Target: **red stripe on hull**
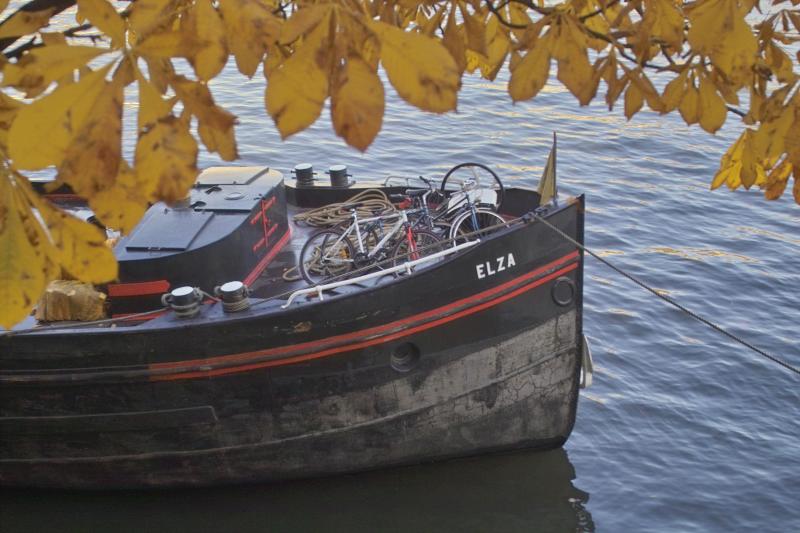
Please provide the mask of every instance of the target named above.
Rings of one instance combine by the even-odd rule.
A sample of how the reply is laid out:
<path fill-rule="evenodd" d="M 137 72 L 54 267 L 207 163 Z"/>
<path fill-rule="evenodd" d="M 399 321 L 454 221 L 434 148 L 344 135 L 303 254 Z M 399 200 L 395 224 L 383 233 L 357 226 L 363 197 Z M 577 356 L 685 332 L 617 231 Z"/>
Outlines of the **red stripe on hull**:
<path fill-rule="evenodd" d="M 204 371 L 194 371 L 156 376 L 152 376 L 151 380 L 160 381 L 208 377 L 296 363 L 381 344 L 441 325 L 495 306 L 574 270 L 578 267 L 578 263 L 573 263 L 495 298 L 446 316 L 406 329 L 360 342 L 325 349 L 315 352 L 274 360 Z M 523 281 L 528 280 L 578 257 L 578 252 L 576 251 L 546 265 L 493 288 L 435 309 L 383 325 L 359 331 L 315 341 L 288 346 L 198 360 L 151 364 L 149 368 L 153 370 L 176 369 L 212 364 L 245 362 L 255 358 L 281 354 L 341 341 L 367 337 L 411 323 L 440 315 L 460 306 L 491 296 Z"/>

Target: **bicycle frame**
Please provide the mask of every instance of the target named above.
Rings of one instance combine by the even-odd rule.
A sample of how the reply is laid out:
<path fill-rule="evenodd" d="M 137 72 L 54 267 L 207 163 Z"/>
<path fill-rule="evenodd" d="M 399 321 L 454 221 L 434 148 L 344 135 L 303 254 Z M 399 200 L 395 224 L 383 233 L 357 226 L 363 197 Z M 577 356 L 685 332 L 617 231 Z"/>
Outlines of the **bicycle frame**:
<path fill-rule="evenodd" d="M 357 211 L 353 210 L 351 223 L 341 236 L 334 244 L 338 244 L 344 238 L 354 234 L 357 242 L 358 251 L 369 259 L 373 259 L 379 251 L 383 249 L 389 241 L 397 235 L 403 226 L 408 226 L 406 237 L 409 241 L 411 247 L 414 247 L 412 230 L 408 220 L 407 211 L 402 210 L 395 214 L 378 216 L 359 219 Z M 363 235 L 361 229 L 361 225 L 370 222 L 383 221 L 395 217 L 398 219 L 373 248 L 369 251 L 365 250 Z"/>

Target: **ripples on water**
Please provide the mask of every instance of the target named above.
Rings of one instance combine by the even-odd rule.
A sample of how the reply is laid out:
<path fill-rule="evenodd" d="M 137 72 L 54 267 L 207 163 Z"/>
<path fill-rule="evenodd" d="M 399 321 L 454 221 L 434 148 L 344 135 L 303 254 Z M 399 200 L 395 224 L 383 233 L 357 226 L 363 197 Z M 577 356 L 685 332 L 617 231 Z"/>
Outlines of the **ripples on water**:
<path fill-rule="evenodd" d="M 279 486 L 147 494 L 6 496 L 5 515 L 28 516 L 19 526 L 33 525 L 44 502 L 62 518 L 60 529 L 89 530 L 102 523 L 140 531 L 159 524 L 173 530 L 232 529 L 236 530 L 563 531 L 800 531 L 800 466 L 800 380 L 684 316 L 590 258 L 586 261 L 585 330 L 593 345 L 597 373 L 594 386 L 582 395 L 574 432 L 563 452 L 527 453 Z M 507 183 L 535 186 L 546 159 L 553 130 L 559 133 L 559 179 L 562 194 L 587 193 L 587 245 L 674 298 L 766 350 L 799 365 L 800 211 L 787 193 L 781 201 L 766 203 L 757 192 L 707 191 L 719 158 L 742 127 L 733 115 L 716 137 L 684 125 L 678 116 L 661 117 L 646 111 L 626 123 L 620 107 L 610 114 L 600 102 L 579 110 L 573 98 L 558 87 L 549 87 L 532 102 L 512 105 L 505 93 L 505 79 L 492 83 L 465 77 L 458 113 L 437 117 L 414 110 L 389 92 L 382 133 L 366 155 L 347 148 L 332 132 L 327 109 L 314 127 L 282 143 L 263 107 L 263 80 L 245 81 L 231 72 L 213 83 L 214 96 L 241 119 L 237 134 L 242 164 L 267 165 L 287 173 L 298 162 L 312 162 L 320 173 L 333 164 L 345 163 L 356 177 L 381 178 L 389 174 L 441 176 L 450 166 L 467 160 L 490 164 Z M 214 156 L 203 154 L 203 165 L 220 164 Z"/>

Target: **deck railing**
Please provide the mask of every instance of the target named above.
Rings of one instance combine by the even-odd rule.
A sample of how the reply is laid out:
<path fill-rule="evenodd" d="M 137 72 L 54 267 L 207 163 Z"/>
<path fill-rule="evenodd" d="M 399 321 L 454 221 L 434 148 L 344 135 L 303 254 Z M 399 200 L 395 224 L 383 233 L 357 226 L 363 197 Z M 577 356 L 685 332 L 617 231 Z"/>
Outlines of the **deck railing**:
<path fill-rule="evenodd" d="M 322 292 L 344 286 L 358 284 L 376 278 L 403 271 L 410 275 L 415 266 L 444 257 L 471 247 L 480 243 L 480 239 L 459 244 L 427 256 L 385 269 L 373 272 L 357 277 L 315 286 L 297 290 L 290 295 L 286 303 L 280 307 L 285 308 L 290 306 L 296 298 L 305 295 L 312 295 L 316 294 L 320 300 L 324 299 Z"/>

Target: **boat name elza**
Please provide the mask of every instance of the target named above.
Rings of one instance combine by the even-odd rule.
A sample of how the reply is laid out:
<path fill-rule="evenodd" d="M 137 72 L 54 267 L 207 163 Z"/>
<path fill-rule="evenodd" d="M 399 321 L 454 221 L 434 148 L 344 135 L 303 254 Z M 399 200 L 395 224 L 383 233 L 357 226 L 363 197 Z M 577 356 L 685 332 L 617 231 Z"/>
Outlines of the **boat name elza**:
<path fill-rule="evenodd" d="M 476 265 L 476 271 L 478 279 L 482 279 L 488 276 L 491 276 L 517 265 L 513 253 L 508 253 L 507 256 L 501 256 L 496 258 L 494 263 L 490 261 Z M 496 268 L 492 268 L 494 264 Z"/>

